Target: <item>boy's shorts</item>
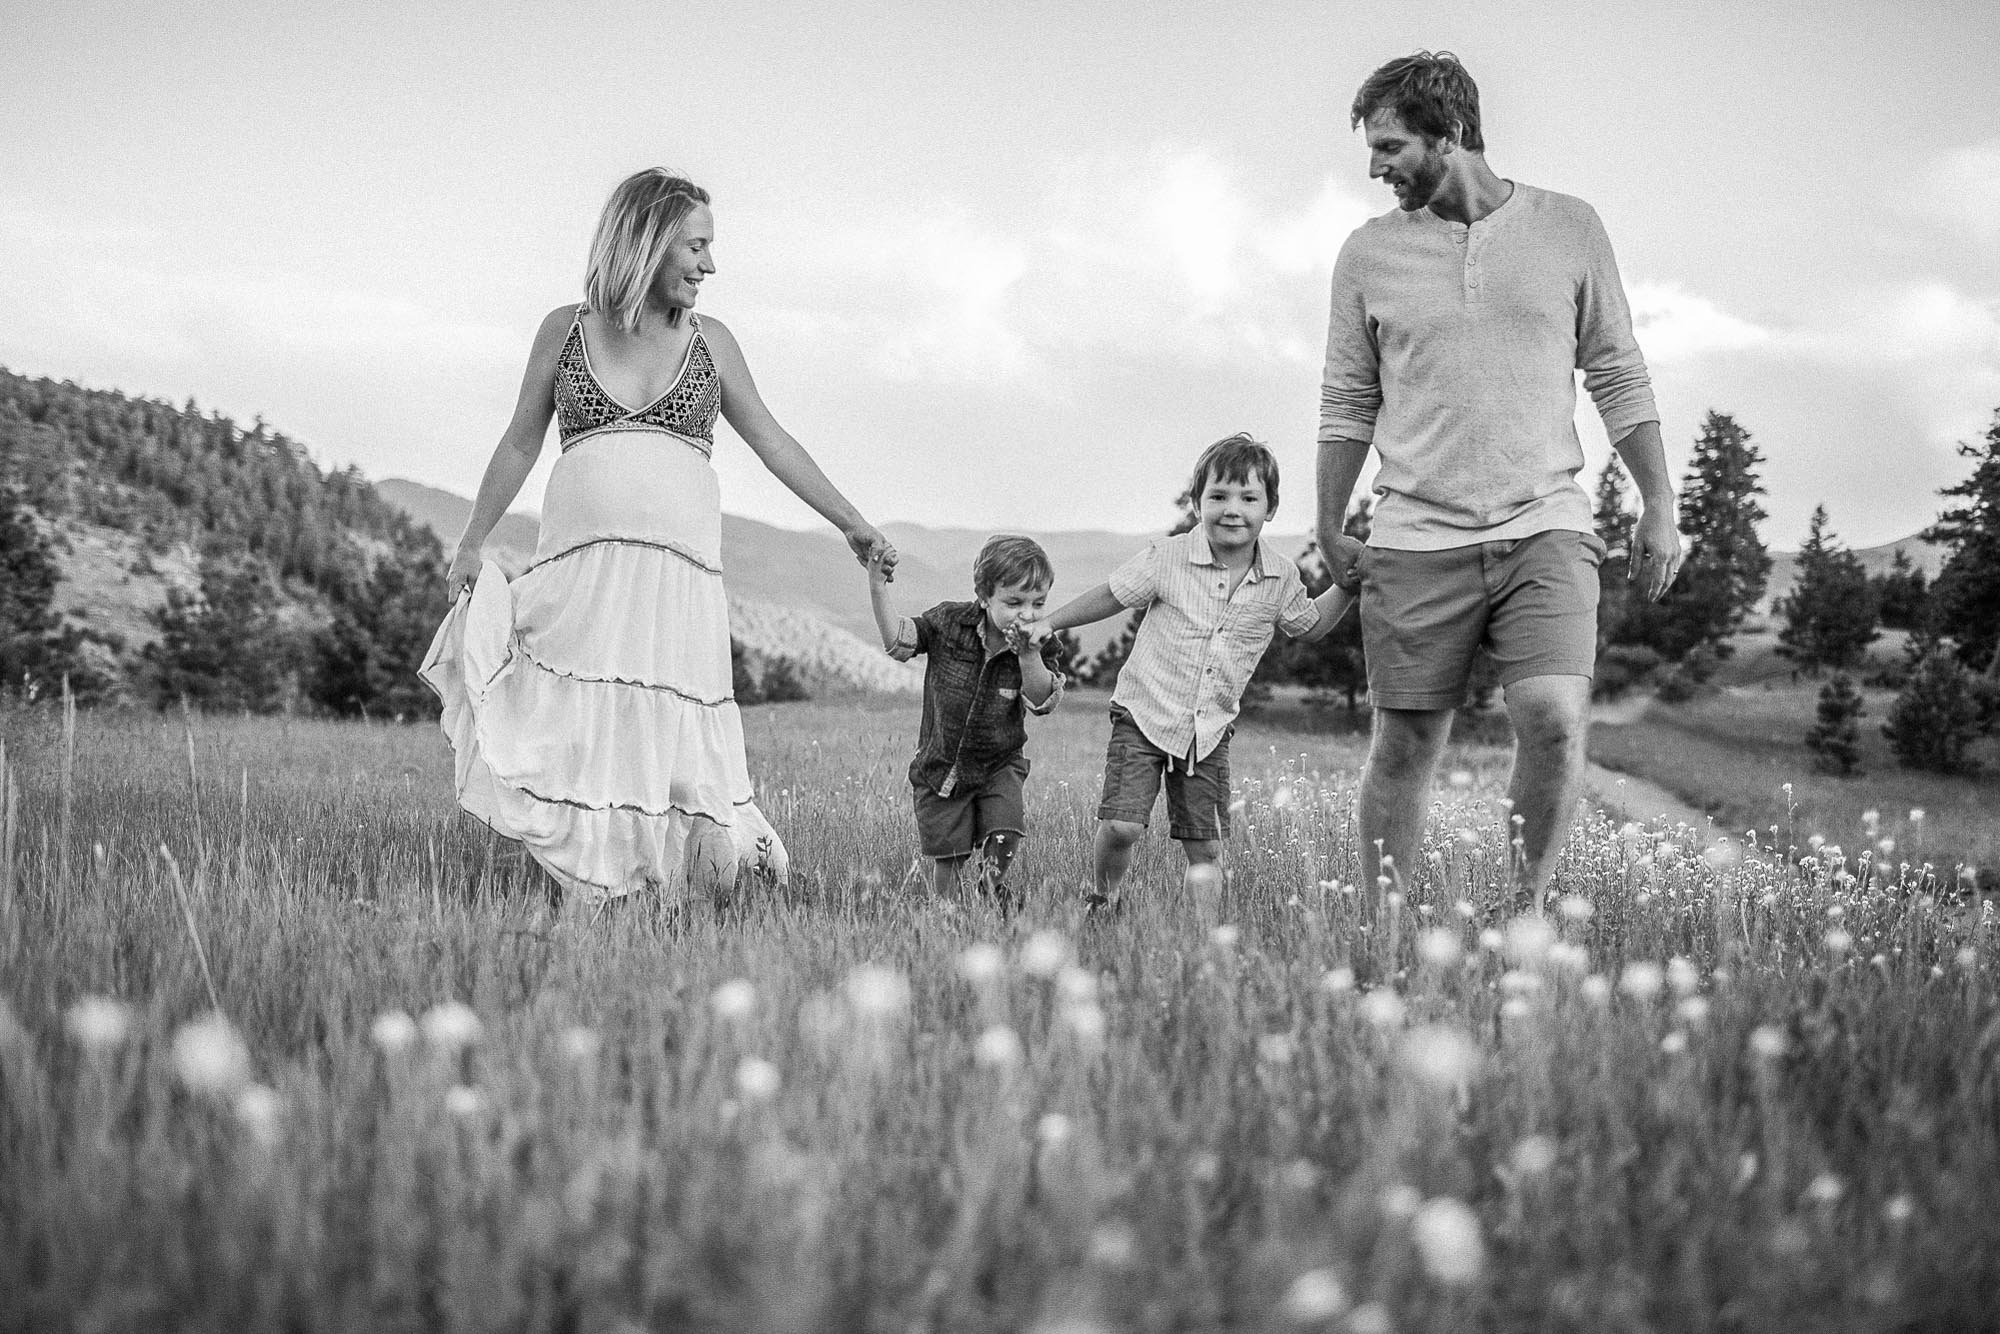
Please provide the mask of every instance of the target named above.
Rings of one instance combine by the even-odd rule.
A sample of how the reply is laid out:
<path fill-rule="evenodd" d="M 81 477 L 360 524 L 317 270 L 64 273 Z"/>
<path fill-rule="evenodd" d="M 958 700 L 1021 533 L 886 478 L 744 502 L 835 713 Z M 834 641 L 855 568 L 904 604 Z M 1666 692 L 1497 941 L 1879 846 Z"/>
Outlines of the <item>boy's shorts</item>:
<path fill-rule="evenodd" d="M 1549 530 L 1521 539 L 1431 551 L 1368 548 L 1362 562 L 1360 612 L 1371 702 L 1378 707 L 1413 710 L 1453 709 L 1464 702 L 1476 650 L 1486 646 L 1498 669 L 1501 686 L 1538 675 L 1593 675 L 1596 655 L 1598 572 L 1606 547 L 1595 535 L 1569 530 Z"/>
<path fill-rule="evenodd" d="M 1235 728 L 1229 727 L 1216 747 L 1189 770 L 1184 757 L 1172 757 L 1147 738 L 1126 709 L 1111 705 L 1112 730 L 1107 750 L 1099 818 L 1147 825 L 1164 777 L 1172 839 L 1184 841 L 1216 841 L 1227 837 L 1229 832 L 1229 742 Z"/>
<path fill-rule="evenodd" d="M 958 787 L 950 797 L 942 797 L 926 786 L 914 786 L 914 805 L 923 856 L 935 859 L 967 857 L 995 833 L 1025 834 L 1023 783 L 1031 767 L 1026 755 L 1017 753 L 977 784 Z"/>

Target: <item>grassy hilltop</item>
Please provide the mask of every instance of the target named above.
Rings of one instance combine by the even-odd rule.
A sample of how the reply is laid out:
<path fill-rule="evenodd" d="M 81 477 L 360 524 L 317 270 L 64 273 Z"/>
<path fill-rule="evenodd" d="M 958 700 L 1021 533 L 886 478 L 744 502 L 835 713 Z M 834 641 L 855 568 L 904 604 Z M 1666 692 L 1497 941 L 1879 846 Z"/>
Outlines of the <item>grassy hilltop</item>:
<path fill-rule="evenodd" d="M 85 715 L 70 750 L 52 709 L 0 715 L 19 794 L 0 885 L 0 1329 L 1892 1330 L 1992 1328 L 2000 1274 L 2000 1023 L 1993 924 L 1874 856 L 1860 829 L 1822 826 L 1749 850 L 1706 829 L 1582 822 L 1565 853 L 1552 923 L 1486 920 L 1508 847 L 1496 750 L 1455 750 L 1435 804 L 1428 860 L 1364 930 L 1369 892 L 1352 887 L 1354 743 L 1245 727 L 1236 740 L 1237 821 L 1226 884 L 1186 886 L 1157 836 L 1135 867 L 1133 912 L 1096 926 L 1077 915 L 1105 724 L 1097 707 L 1066 707 L 1035 732 L 1022 916 L 928 899 L 918 886 L 903 776 L 915 715 L 909 707 L 771 706 L 745 718 L 761 801 L 790 844 L 797 876 L 787 890 L 671 917 L 646 904 L 552 929 L 540 875 L 453 810 L 445 749 L 433 729 L 275 720 Z M 1886 808 L 1880 834 L 1915 836 Z"/>

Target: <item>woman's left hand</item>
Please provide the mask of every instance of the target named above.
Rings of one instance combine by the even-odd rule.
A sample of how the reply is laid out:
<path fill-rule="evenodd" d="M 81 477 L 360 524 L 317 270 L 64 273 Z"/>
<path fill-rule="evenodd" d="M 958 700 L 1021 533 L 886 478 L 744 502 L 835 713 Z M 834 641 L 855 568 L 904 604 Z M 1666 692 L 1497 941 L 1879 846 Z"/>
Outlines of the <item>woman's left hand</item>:
<path fill-rule="evenodd" d="M 864 523 L 846 531 L 844 535 L 858 562 L 865 566 L 870 566 L 879 558 L 885 581 L 892 581 L 898 554 L 883 534 L 871 525 Z"/>

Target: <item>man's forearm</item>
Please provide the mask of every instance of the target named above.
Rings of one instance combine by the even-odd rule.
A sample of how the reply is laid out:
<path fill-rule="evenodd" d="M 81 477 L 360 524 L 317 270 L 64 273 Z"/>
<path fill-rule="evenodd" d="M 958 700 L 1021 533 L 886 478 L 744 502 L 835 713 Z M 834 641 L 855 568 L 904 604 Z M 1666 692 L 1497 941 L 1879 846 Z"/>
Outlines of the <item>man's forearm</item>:
<path fill-rule="evenodd" d="M 1348 506 L 1366 461 L 1370 445 L 1349 439 L 1336 439 L 1319 443 L 1317 459 L 1317 536 L 1321 545 L 1342 533 Z"/>
<path fill-rule="evenodd" d="M 1666 461 L 1661 430 L 1658 421 L 1646 421 L 1635 426 L 1614 446 L 1632 479 L 1643 504 L 1649 511 L 1663 506 L 1671 507 L 1674 502 L 1673 488 Z"/>

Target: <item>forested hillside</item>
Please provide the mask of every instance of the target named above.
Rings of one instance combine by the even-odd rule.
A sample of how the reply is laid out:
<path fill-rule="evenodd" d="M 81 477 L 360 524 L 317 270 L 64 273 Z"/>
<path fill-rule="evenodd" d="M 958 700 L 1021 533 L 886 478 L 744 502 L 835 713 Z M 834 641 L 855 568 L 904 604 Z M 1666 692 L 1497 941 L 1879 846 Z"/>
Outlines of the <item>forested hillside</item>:
<path fill-rule="evenodd" d="M 323 472 L 302 445 L 258 421 L 247 427 L 215 412 L 0 371 L 0 509 L 17 522 L 0 526 L 10 544 L 38 543 L 46 550 L 18 556 L 31 569 L 39 558 L 59 576 L 47 606 L 10 608 L 0 631 L 0 670 L 9 689 L 50 690 L 66 672 L 84 695 L 190 702 L 228 708 L 314 707 L 340 713 L 429 712 L 429 696 L 408 673 L 442 610 L 442 554 L 434 537 L 379 497 L 358 470 Z"/>

